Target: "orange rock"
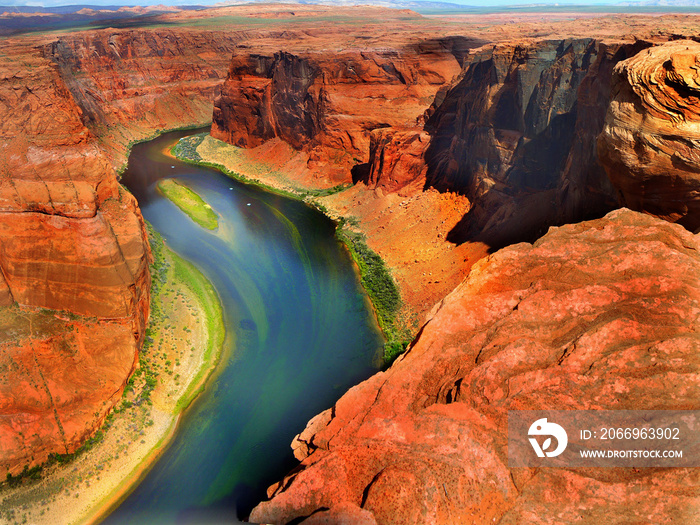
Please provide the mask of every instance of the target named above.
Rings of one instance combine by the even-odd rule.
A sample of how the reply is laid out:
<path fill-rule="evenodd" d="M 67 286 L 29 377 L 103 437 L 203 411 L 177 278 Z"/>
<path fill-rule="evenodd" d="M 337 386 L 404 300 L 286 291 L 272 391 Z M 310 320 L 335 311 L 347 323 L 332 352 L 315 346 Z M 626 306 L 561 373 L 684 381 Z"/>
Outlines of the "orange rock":
<path fill-rule="evenodd" d="M 0 370 L 4 370 L 0 382 L 0 449 L 0 472 L 19 473 L 24 467 L 43 463 L 51 453 L 65 454 L 75 451 L 99 426 L 112 406 L 119 401 L 125 383 L 135 364 L 137 346 L 130 323 L 60 319 L 50 314 L 37 311 L 12 309 L 0 312 L 0 325 L 3 331 L 13 336 L 0 342 Z"/>
<path fill-rule="evenodd" d="M 148 297 L 148 287 L 136 287 L 137 283 L 146 284 L 148 253 L 141 219 L 132 196 L 124 192 L 122 196 L 124 201 L 108 200 L 92 218 L 80 219 L 37 213 L 0 213 L 0 263 L 13 297 L 19 304 L 66 310 L 85 315 L 112 318 L 128 318 L 135 314 L 139 301 Z M 143 331 L 142 320 L 137 331 Z"/>
<path fill-rule="evenodd" d="M 418 184 L 417 190 L 422 190 L 425 183 L 428 167 L 424 158 L 425 151 L 429 144 L 430 136 L 426 133 L 420 130 L 397 131 L 392 128 L 381 128 L 371 132 L 368 183 L 372 186 L 381 188 L 389 192 L 395 192 L 413 182 Z"/>
<path fill-rule="evenodd" d="M 612 99 L 606 116 L 605 127 L 598 140 L 599 155 L 611 180 L 618 190 L 625 205 L 682 224 L 693 231 L 700 229 L 700 200 L 697 195 L 700 190 L 700 160 L 695 143 L 700 139 L 700 77 L 697 72 L 700 65 L 700 43 L 688 40 L 679 40 L 648 49 L 621 63 L 615 68 Z"/>
<path fill-rule="evenodd" d="M 584 523 L 630 521 L 664 523 L 693 521 L 700 495 L 700 476 L 691 469 L 646 470 L 622 469 L 509 469 L 507 463 L 507 410 L 518 409 L 695 409 L 700 395 L 697 323 L 700 319 L 700 240 L 681 227 L 624 209 L 612 212 L 603 219 L 555 228 L 533 245 L 522 243 L 501 250 L 474 265 L 468 278 L 437 306 L 409 350 L 391 368 L 350 389 L 331 410 L 312 420 L 293 445 L 302 464 L 276 487 L 271 500 L 256 507 L 249 518 L 254 522 L 279 523 L 323 513 L 369 511 L 378 523 Z"/>
<path fill-rule="evenodd" d="M 115 171 L 94 137 L 84 125 L 85 111 L 78 105 L 55 64 L 40 55 L 40 47 L 27 48 L 10 40 L 3 42 L 0 63 L 0 100 L 13 110 L 4 112 L 0 124 L 0 307 L 15 302 L 27 308 L 19 310 L 15 307 L 0 309 L 0 318 L 5 321 L 0 337 L 0 410 L 4 416 L 0 422 L 0 471 L 14 474 L 46 460 L 49 454 L 72 452 L 95 431 L 118 399 L 133 368 L 149 312 L 150 253 L 143 219 L 134 198 L 119 186 Z M 72 322 L 51 320 L 49 314 L 32 310 L 37 307 L 61 310 L 95 319 Z"/>
<path fill-rule="evenodd" d="M 198 31 L 190 28 L 176 29 L 156 29 L 144 28 L 137 30 L 115 30 L 78 32 L 62 35 L 46 43 L 46 37 L 39 48 L 44 57 L 55 65 L 82 114 L 83 120 L 93 133 L 101 138 L 101 146 L 112 165 L 116 167 L 125 163 L 128 143 L 153 135 L 157 131 L 181 126 L 207 123 L 211 118 L 212 102 L 227 71 L 231 54 L 241 35 L 234 31 Z"/>
<path fill-rule="evenodd" d="M 346 50 L 332 53 L 307 51 L 295 53 L 258 54 L 252 49 L 239 50 L 233 57 L 228 77 L 215 104 L 211 136 L 239 146 L 254 147 L 278 136 L 296 148 L 310 152 L 310 170 L 331 172 L 336 181 L 350 181 L 350 168 L 368 155 L 371 130 L 393 126 L 402 127 L 415 125 L 425 108 L 425 101 L 431 99 L 440 87 L 459 72 L 460 63 L 450 46 L 455 45 L 448 39 L 391 49 Z M 462 47 L 469 48 L 469 42 L 463 42 Z"/>
<path fill-rule="evenodd" d="M 0 307 L 9 306 L 14 302 L 8 286 L 3 275 L 0 275 Z"/>

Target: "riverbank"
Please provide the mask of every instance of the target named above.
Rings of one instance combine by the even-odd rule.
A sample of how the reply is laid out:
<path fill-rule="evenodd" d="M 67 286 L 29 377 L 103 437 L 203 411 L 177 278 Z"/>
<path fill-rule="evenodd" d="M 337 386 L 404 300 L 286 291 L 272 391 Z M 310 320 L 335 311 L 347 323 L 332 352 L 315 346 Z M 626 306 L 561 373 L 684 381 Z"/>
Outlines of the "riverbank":
<path fill-rule="evenodd" d="M 201 133 L 181 139 L 171 147 L 170 153 L 178 160 L 192 164 L 214 168 L 232 178 L 290 198 L 302 200 L 313 206 L 337 223 L 336 236 L 347 248 L 358 269 L 363 287 L 368 295 L 379 325 L 386 339 L 383 356 L 385 365 L 389 364 L 404 351 L 414 335 L 409 317 L 404 309 L 399 288 L 382 258 L 368 246 L 365 235 L 356 217 L 338 212 L 324 198 L 338 194 L 350 188 L 349 183 L 330 187 L 313 188 L 302 185 L 271 165 L 248 157 L 246 151 L 213 138 L 207 133 Z"/>
<path fill-rule="evenodd" d="M 5 484 L 0 492 L 0 522 L 43 524 L 96 522 L 122 500 L 163 451 L 174 433 L 181 413 L 198 395 L 217 363 L 225 334 L 220 303 L 214 288 L 199 271 L 168 248 L 158 234 L 150 229 L 149 234 L 155 262 L 151 269 L 153 278 L 151 318 L 137 368 L 127 385 L 121 402 L 110 415 L 104 425 L 81 452 L 67 456 L 59 456 L 44 466 L 38 479 L 27 478 L 12 488 Z"/>

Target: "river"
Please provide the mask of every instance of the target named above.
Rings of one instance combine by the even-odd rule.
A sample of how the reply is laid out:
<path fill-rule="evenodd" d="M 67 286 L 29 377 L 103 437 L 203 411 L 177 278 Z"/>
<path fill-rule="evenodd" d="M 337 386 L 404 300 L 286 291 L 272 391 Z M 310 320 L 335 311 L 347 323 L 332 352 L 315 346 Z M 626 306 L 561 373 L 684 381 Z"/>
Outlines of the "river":
<path fill-rule="evenodd" d="M 255 504 L 266 498 L 266 488 L 296 465 L 289 445 L 311 417 L 332 405 L 347 389 L 377 371 L 379 349 L 383 342 L 350 258 L 334 236 L 334 224 L 322 214 L 303 203 L 234 181 L 217 171 L 181 163 L 163 155 L 162 150 L 178 138 L 198 131 L 180 131 L 134 146 L 122 181 L 137 198 L 145 219 L 159 231 L 171 248 L 198 266 L 218 291 L 224 309 L 227 334 L 222 360 L 202 393 L 185 413 L 172 442 L 137 487 L 106 520 L 106 524 L 219 523 L 245 518 Z M 199 194 L 219 216 L 219 228 L 214 231 L 204 230 L 155 190 L 160 178 L 175 178 Z"/>

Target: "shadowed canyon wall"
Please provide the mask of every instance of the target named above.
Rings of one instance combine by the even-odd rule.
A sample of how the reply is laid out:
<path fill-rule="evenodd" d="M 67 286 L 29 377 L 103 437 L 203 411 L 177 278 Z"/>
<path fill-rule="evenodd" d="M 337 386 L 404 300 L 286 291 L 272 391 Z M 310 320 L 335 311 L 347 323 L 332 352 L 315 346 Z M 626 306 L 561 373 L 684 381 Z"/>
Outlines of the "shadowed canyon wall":
<path fill-rule="evenodd" d="M 471 58 L 459 79 L 439 97 L 428 111 L 425 128 L 432 136 L 425 154 L 427 169 L 426 186 L 465 193 L 474 205 L 447 238 L 454 243 L 480 240 L 495 248 L 523 240 L 533 240 L 544 233 L 548 226 L 599 216 L 617 206 L 616 194 L 597 158 L 595 140 L 602 129 L 609 98 L 611 71 L 616 63 L 636 53 L 647 44 L 605 44 L 590 39 L 487 48 Z"/>

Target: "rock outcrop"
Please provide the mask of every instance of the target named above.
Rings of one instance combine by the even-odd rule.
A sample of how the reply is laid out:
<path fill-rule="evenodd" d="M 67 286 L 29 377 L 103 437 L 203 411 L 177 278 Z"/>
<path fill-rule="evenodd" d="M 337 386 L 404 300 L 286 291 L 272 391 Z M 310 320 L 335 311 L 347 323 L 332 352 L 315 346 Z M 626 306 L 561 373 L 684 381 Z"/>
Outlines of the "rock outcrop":
<path fill-rule="evenodd" d="M 413 126 L 439 88 L 458 73 L 466 52 L 481 42 L 465 38 L 445 38 L 404 45 L 388 49 L 340 50 L 334 53 L 306 51 L 265 54 L 244 48 L 234 54 L 227 79 L 215 104 L 211 136 L 238 146 L 255 147 L 268 140 L 279 137 L 297 149 L 309 153 L 308 168 L 325 173 L 335 182 L 349 182 L 350 168 L 367 157 L 371 132 L 377 129 L 395 127 L 400 129 Z"/>
<path fill-rule="evenodd" d="M 697 407 L 700 339 L 695 329 L 700 321 L 700 241 L 683 228 L 624 208 L 597 220 L 554 228 L 533 245 L 521 243 L 503 249 L 474 265 L 468 278 L 438 305 L 407 353 L 390 368 L 348 391 L 333 407 L 312 420 L 292 445 L 302 464 L 269 491 L 271 501 L 260 504 L 250 516 L 252 522 L 357 523 L 545 523 L 690 522 L 697 518 L 700 478 L 692 469 L 509 469 L 507 460 L 507 411 L 513 409 L 693 409 Z"/>
<path fill-rule="evenodd" d="M 17 475 L 24 467 L 42 463 L 52 454 L 64 454 L 74 452 L 100 426 L 110 408 L 120 401 L 124 384 L 134 367 L 138 349 L 132 326 L 128 320 L 116 321 L 92 320 L 64 314 L 15 308 L 0 309 L 0 329 L 4 335 L 0 341 L 0 411 L 3 417 L 0 422 L 0 472 Z"/>
<path fill-rule="evenodd" d="M 118 398 L 135 364 L 136 352 L 142 340 L 149 311 L 150 275 L 148 269 L 150 255 L 144 223 L 134 197 L 119 186 L 115 172 L 93 135 L 83 124 L 84 113 L 71 94 L 57 66 L 36 48 L 29 52 L 23 46 L 5 42 L 2 47 L 0 74 L 0 205 L 0 305 L 19 304 L 2 310 L 2 316 L 10 316 L 0 339 L 0 366 L 4 375 L 0 390 L 0 407 L 4 416 L 0 421 L 0 471 L 16 474 L 25 467 L 43 462 L 49 454 L 73 452 L 99 425 Z M 49 322 L 52 315 L 36 308 L 61 310 L 77 317 L 74 323 Z M 27 320 L 27 326 L 20 331 L 21 320 Z"/>
<path fill-rule="evenodd" d="M 648 49 L 617 65 L 614 71 L 612 99 L 606 117 L 605 126 L 598 143 L 600 157 L 612 182 L 619 191 L 622 201 L 626 206 L 682 224 L 692 231 L 700 230 L 700 80 L 700 43 L 688 40 L 679 40 Z"/>

